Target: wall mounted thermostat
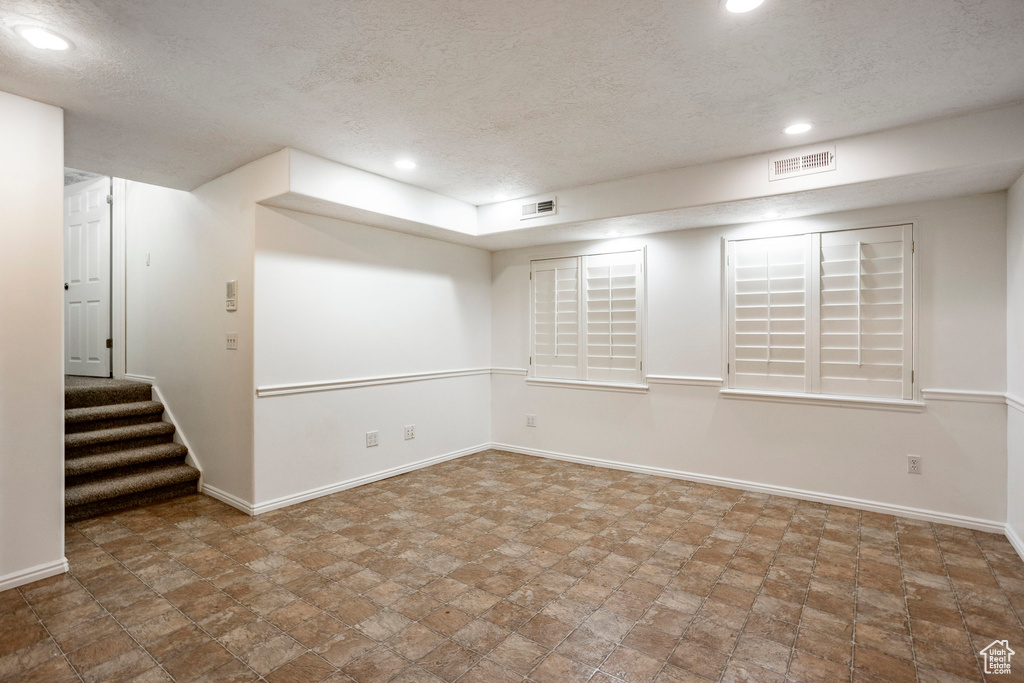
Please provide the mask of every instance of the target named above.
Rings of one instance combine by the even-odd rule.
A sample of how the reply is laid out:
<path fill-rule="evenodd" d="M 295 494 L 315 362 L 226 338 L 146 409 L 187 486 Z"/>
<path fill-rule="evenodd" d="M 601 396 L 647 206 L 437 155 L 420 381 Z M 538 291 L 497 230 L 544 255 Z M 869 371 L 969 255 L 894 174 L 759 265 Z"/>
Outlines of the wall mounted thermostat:
<path fill-rule="evenodd" d="M 237 280 L 227 281 L 226 292 L 226 311 L 237 311 Z"/>

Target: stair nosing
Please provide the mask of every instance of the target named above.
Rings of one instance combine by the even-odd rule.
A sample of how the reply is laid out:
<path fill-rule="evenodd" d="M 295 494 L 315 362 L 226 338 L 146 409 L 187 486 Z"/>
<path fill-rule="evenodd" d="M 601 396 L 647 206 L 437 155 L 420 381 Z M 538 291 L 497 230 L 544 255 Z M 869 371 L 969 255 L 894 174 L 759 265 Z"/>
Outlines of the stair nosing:
<path fill-rule="evenodd" d="M 85 422 L 161 413 L 165 410 L 163 404 L 157 401 L 136 401 L 130 402 L 65 409 L 65 423 L 75 424 Z M 126 407 L 135 407 L 131 410 L 125 410 Z"/>
<path fill-rule="evenodd" d="M 155 422 L 106 429 L 65 434 L 65 448 L 76 448 L 120 441 L 126 441 L 143 438 L 148 438 L 175 433 L 175 426 L 167 422 L 159 421 Z"/>
<path fill-rule="evenodd" d="M 187 448 L 182 444 L 171 442 L 165 443 L 81 456 L 65 459 L 65 477 L 74 477 L 98 473 L 103 471 L 150 464 L 174 458 L 185 458 L 188 454 Z M 132 453 L 140 455 L 155 456 L 149 459 L 141 458 L 137 461 L 105 466 L 92 467 L 96 463 L 102 463 L 114 460 L 119 456 L 123 458 L 127 455 L 130 461 Z"/>
<path fill-rule="evenodd" d="M 65 487 L 65 507 L 68 508 L 164 487 L 198 480 L 200 475 L 197 469 L 185 463 L 181 463 L 155 468 L 146 472 L 95 480 L 81 484 Z M 161 474 L 177 474 L 189 476 L 169 476 L 167 481 L 159 481 L 154 484 L 145 480 L 155 475 L 158 479 Z M 113 486 L 115 482 L 123 486 L 127 483 L 128 489 Z M 79 501 L 74 499 L 80 497 Z"/>

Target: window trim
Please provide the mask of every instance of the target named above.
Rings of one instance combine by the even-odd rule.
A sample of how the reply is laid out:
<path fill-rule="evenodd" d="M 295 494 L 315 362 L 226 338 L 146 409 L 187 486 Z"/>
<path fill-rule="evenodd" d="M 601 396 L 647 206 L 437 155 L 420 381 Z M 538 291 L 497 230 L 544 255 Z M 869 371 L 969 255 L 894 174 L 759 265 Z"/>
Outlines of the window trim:
<path fill-rule="evenodd" d="M 920 338 L 919 329 L 920 268 L 916 244 L 922 237 L 919 218 L 909 219 L 865 224 L 846 221 L 833 225 L 765 231 L 765 234 L 756 234 L 750 225 L 722 234 L 720 248 L 722 347 L 721 366 L 723 386 L 719 393 L 723 398 L 756 400 L 783 403 L 900 410 L 917 413 L 925 408 L 921 387 L 925 385 L 918 374 Z M 910 398 L 897 399 L 878 397 L 778 391 L 733 387 L 730 363 L 732 344 L 730 332 L 731 314 L 730 310 L 731 274 L 728 260 L 730 243 L 765 238 L 817 235 L 814 244 L 820 245 L 820 236 L 827 233 L 909 226 L 911 230 L 910 278 L 912 287 L 911 300 L 912 309 L 910 354 L 911 358 L 911 385 Z M 820 253 L 813 273 L 820 279 Z M 820 284 L 814 295 L 815 301 L 820 308 Z"/>
<path fill-rule="evenodd" d="M 622 245 L 622 248 L 602 248 L 591 250 L 574 249 L 530 257 L 528 261 L 528 298 L 526 312 L 528 319 L 528 357 L 526 381 L 528 385 L 634 393 L 644 393 L 648 391 L 646 362 L 648 333 L 647 276 L 647 245 L 641 244 L 633 246 Z M 638 355 L 637 382 L 629 383 L 618 383 L 599 380 L 571 379 L 536 377 L 536 366 L 531 362 L 535 354 L 534 284 L 533 279 L 534 262 L 574 258 L 579 260 L 578 281 L 581 294 L 584 285 L 583 260 L 587 257 L 626 253 L 640 252 L 640 273 L 638 278 L 639 288 L 637 311 L 640 318 L 637 332 L 639 339 L 637 351 Z M 578 300 L 580 308 L 579 316 L 580 332 L 578 348 L 585 349 L 585 318 L 583 310 L 584 300 L 581 295 Z M 581 353 L 580 366 L 586 368 L 586 356 Z"/>
<path fill-rule="evenodd" d="M 897 399 L 788 392 L 778 392 L 748 389 L 736 389 L 724 388 L 719 391 L 719 395 L 728 399 L 760 401 L 778 403 L 825 406 L 832 407 L 891 410 L 905 412 L 923 412 L 926 405 L 923 400 Z"/>
<path fill-rule="evenodd" d="M 614 383 L 598 381 L 539 378 L 527 375 L 526 385 L 567 388 L 628 393 L 648 393 L 649 387 L 645 384 L 636 384 Z"/>

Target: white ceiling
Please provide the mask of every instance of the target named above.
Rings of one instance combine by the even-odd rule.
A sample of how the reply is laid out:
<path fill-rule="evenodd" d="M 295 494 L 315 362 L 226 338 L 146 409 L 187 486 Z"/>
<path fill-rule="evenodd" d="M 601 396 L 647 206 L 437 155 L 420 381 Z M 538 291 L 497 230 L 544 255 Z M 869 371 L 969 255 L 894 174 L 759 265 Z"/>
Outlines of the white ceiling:
<path fill-rule="evenodd" d="M 795 118 L 811 119 L 817 128 L 798 143 L 837 138 L 1024 100 L 1024 0 L 770 0 L 749 15 L 727 15 L 716 0 L 505 0 L 345 0 L 5 0 L 0 7 L 0 89 L 66 108 L 67 165 L 186 190 L 287 145 L 476 204 L 489 203 L 496 192 L 520 196 L 776 149 L 795 144 L 779 130 Z M 40 52 L 28 46 L 11 29 L 22 22 L 44 24 L 71 39 L 76 49 L 65 53 Z M 398 171 L 391 163 L 400 156 L 414 157 L 421 166 L 413 172 Z"/>

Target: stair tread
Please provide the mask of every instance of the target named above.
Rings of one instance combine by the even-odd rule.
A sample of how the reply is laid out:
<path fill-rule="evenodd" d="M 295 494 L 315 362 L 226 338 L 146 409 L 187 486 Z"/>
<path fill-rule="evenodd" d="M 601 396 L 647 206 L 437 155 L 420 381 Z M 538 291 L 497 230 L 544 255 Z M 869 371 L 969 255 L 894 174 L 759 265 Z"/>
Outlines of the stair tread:
<path fill-rule="evenodd" d="M 69 434 L 65 434 L 65 448 L 75 448 L 89 445 L 172 434 L 175 430 L 174 425 L 166 422 L 153 422 L 142 424 Z"/>
<path fill-rule="evenodd" d="M 128 474 L 121 474 L 93 480 L 86 483 L 70 485 L 65 488 L 65 506 L 71 507 L 164 487 L 199 480 L 200 472 L 193 467 L 184 463 L 175 463 L 154 466 Z"/>
<path fill-rule="evenodd" d="M 145 382 L 96 378 L 78 378 L 65 376 L 65 409 L 71 409 L 92 406 L 109 405 L 148 400 L 152 398 L 152 385 Z"/>
<path fill-rule="evenodd" d="M 184 458 L 188 452 L 184 445 L 176 443 L 161 444 L 77 457 L 65 460 L 65 476 L 76 476 L 95 473 L 105 470 L 144 464 L 179 457 Z"/>
<path fill-rule="evenodd" d="M 161 402 L 151 401 L 144 401 L 65 409 L 65 423 L 74 423 L 95 421 L 142 415 L 162 413 L 164 408 Z"/>

